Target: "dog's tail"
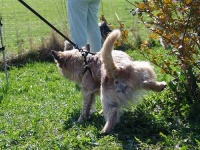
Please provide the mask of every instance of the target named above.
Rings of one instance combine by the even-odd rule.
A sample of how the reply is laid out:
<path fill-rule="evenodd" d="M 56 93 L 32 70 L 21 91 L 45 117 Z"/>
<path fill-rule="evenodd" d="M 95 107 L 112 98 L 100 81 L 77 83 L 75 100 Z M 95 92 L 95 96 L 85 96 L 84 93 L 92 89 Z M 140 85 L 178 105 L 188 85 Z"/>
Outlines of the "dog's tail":
<path fill-rule="evenodd" d="M 106 72 L 107 70 L 107 75 L 113 77 L 114 77 L 115 73 L 117 70 L 117 69 L 114 63 L 112 55 L 112 49 L 113 51 L 115 41 L 119 38 L 121 33 L 120 30 L 113 30 L 106 39 L 101 50 L 102 55 L 102 59 Z"/>

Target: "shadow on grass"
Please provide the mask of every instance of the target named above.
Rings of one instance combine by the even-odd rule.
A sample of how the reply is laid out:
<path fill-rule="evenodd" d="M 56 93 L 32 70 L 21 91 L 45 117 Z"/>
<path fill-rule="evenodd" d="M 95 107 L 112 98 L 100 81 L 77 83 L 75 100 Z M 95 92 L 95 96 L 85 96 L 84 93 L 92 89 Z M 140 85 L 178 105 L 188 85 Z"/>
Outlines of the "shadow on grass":
<path fill-rule="evenodd" d="M 179 147 L 180 145 L 180 148 L 182 144 L 192 148 L 194 146 L 198 147 L 198 145 L 196 141 L 200 142 L 200 134 L 199 136 L 200 130 L 199 119 L 196 119 L 188 120 L 179 124 L 177 122 L 179 121 L 175 120 L 174 120 L 172 125 L 169 126 L 169 122 L 160 121 L 160 122 L 155 120 L 154 116 L 151 115 L 146 113 L 145 110 L 141 110 L 143 111 L 126 112 L 121 118 L 121 122 L 115 128 L 111 134 L 120 140 L 123 144 L 123 149 L 138 149 L 143 148 L 150 149 L 152 148 L 148 146 L 150 145 L 158 145 L 164 148 L 175 148 L 180 141 Z"/>
<path fill-rule="evenodd" d="M 44 39 L 43 38 L 40 46 L 36 46 L 32 49 L 27 51 L 27 49 L 24 53 L 20 54 L 13 54 L 7 57 L 7 68 L 9 69 L 14 66 L 17 67 L 23 67 L 26 63 L 35 62 L 44 62 L 48 61 L 50 62 L 54 62 L 51 52 L 51 50 L 62 51 L 64 50 L 64 44 L 63 40 L 59 37 L 53 32 L 52 33 L 48 38 Z M 0 71 L 3 71 L 4 69 L 3 59 L 0 59 Z"/>
<path fill-rule="evenodd" d="M 123 116 L 121 118 L 120 124 L 117 125 L 113 131 L 113 136 L 116 136 L 123 144 L 123 148 L 126 149 L 138 149 L 139 147 L 138 145 L 140 144 L 137 139 L 142 142 L 151 142 L 151 144 L 156 144 L 156 142 L 160 139 L 159 134 L 161 132 L 167 134 L 168 134 L 168 132 L 166 128 L 161 124 L 157 122 L 154 121 L 154 117 L 150 115 L 143 111 L 139 112 L 125 112 Z"/>
<path fill-rule="evenodd" d="M 199 120 L 193 120 L 185 122 L 186 123 L 177 124 L 178 120 L 171 121 L 173 125 L 169 125 L 169 122 L 164 119 L 160 121 L 146 111 L 143 109 L 137 108 L 133 111 L 128 111 L 124 113 L 120 120 L 120 122 L 108 136 L 112 136 L 122 143 L 124 149 L 139 149 L 143 148 L 147 149 L 151 149 L 156 147 L 156 145 L 161 148 L 175 148 L 176 144 L 182 140 L 183 144 L 187 144 L 191 149 L 193 145 L 194 146 L 198 147 L 196 140 L 200 142 L 200 129 Z M 103 116 L 97 113 L 94 113 L 89 120 L 79 124 L 76 123 L 76 127 L 80 125 L 80 127 L 85 128 L 89 126 L 94 126 L 99 132 L 95 136 L 100 139 L 108 135 L 101 135 L 100 132 L 105 123 Z M 75 110 L 68 119 L 64 122 L 64 129 L 67 130 L 73 128 L 74 124 L 77 120 L 80 114 L 80 110 Z M 186 138 L 188 141 L 184 141 Z"/>
<path fill-rule="evenodd" d="M 90 125 L 94 126 L 96 128 L 100 131 L 101 131 L 101 129 L 104 124 L 104 119 L 102 115 L 98 113 L 93 113 L 88 120 L 81 123 L 77 123 L 78 117 L 79 119 L 80 111 L 81 110 L 75 110 L 68 118 L 64 123 L 64 129 L 67 130 L 71 128 L 74 128 L 72 127 L 76 124 L 78 126 L 86 127 Z"/>
<path fill-rule="evenodd" d="M 116 125 L 116 126 L 113 131 L 109 134 L 113 136 L 123 143 L 123 148 L 126 149 L 133 148 L 134 143 L 136 143 L 134 137 L 138 137 L 143 139 L 144 141 L 148 139 L 152 139 L 150 140 L 155 141 L 158 139 L 159 132 L 162 132 L 167 133 L 166 129 L 160 125 L 155 123 L 156 124 L 152 124 L 153 117 L 144 112 L 125 112 L 121 119 L 120 123 Z M 76 122 L 80 114 L 80 111 L 76 110 L 71 114 L 71 115 L 64 123 L 64 129 L 67 130 L 73 127 L 75 123 L 77 127 L 79 125 L 84 128 L 86 128 L 89 126 L 94 126 L 99 132 L 100 133 L 96 135 L 99 139 L 100 138 L 107 135 L 101 135 L 100 132 L 105 124 L 104 118 L 101 114 L 97 113 L 92 114 L 90 119 L 80 124 Z"/>

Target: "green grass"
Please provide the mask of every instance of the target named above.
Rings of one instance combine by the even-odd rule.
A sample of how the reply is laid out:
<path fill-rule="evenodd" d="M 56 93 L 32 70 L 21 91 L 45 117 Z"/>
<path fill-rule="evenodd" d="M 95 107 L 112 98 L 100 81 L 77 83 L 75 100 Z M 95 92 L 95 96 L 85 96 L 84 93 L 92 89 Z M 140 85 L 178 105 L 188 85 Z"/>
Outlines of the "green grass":
<path fill-rule="evenodd" d="M 18 67 L 10 68 L 8 73 L 9 77 L 9 85 L 7 90 L 6 88 L 4 71 L 0 73 L 0 149 L 97 149 L 172 149 L 200 149 L 200 129 L 199 120 L 192 116 L 190 120 L 187 118 L 191 111 L 188 105 L 182 104 L 180 113 L 178 110 L 171 92 L 169 88 L 161 93 L 150 93 L 144 96 L 143 101 L 137 105 L 133 105 L 131 109 L 127 110 L 121 118 L 121 123 L 117 125 L 111 134 L 107 135 L 101 135 L 100 132 L 105 123 L 102 115 L 98 114 L 101 108 L 99 97 L 97 99 L 97 112 L 92 115 L 91 119 L 81 124 L 75 123 L 79 116 L 82 105 L 82 96 L 80 90 L 74 83 L 64 79 L 59 73 L 54 63 L 48 62 L 34 62 L 30 59 L 23 67 Z M 50 35 L 51 30 L 17 1 L 14 5 L 13 0 L 1 0 L 1 6 L 0 13 L 3 17 L 6 53 L 20 53 L 26 50 L 40 46 L 41 38 Z M 117 13 L 120 19 L 124 21 L 128 28 L 134 27 L 140 30 L 140 34 L 144 35 L 147 30 L 143 30 L 129 14 L 130 7 L 125 1 L 119 0 L 114 1 L 103 0 L 99 15 L 104 14 L 107 20 L 117 26 L 115 12 Z M 43 0 L 37 1 L 25 0 L 28 3 L 52 23 L 61 30 L 63 29 L 63 22 L 59 23 L 65 15 L 64 13 L 59 19 L 60 13 L 57 9 L 64 6 L 60 4 L 65 0 L 61 0 L 57 3 L 59 6 L 54 5 L 55 1 L 51 1 Z M 172 78 L 169 76 L 161 73 L 161 69 L 155 66 L 155 69 L 158 76 L 158 80 L 163 80 L 169 82 Z M 135 60 L 145 60 L 138 51 L 130 51 L 126 52 Z M 166 53 L 159 47 L 154 47 L 152 53 Z M 63 21 L 67 24 L 67 19 Z"/>
<path fill-rule="evenodd" d="M 16 68 L 9 71 L 9 81 L 10 83 L 7 92 L 3 91 L 4 87 L 2 83 L 1 92 L 0 117 L 1 122 L 0 127 L 0 148 L 5 149 L 15 149 L 13 148 L 24 149 L 28 148 L 33 149 L 39 148 L 50 149 L 62 148 L 60 149 L 73 148 L 89 148 L 98 146 L 109 147 L 121 146 L 113 136 L 101 137 L 100 132 L 104 122 L 102 116 L 98 114 L 92 115 L 91 121 L 84 123 L 86 124 L 78 125 L 74 124 L 78 117 L 82 102 L 81 94 L 74 84 L 63 79 L 61 75 L 58 72 L 55 64 L 49 63 L 35 63 L 33 64 L 28 64 L 24 67 L 20 69 Z M 104 145 L 104 137 L 111 142 Z M 0 75 L 3 83 L 3 71 Z M 98 104 L 96 109 L 101 110 Z"/>
<path fill-rule="evenodd" d="M 173 149 L 177 148 L 184 149 L 198 149 L 200 138 L 200 127 L 197 121 L 186 122 L 180 118 L 173 106 L 173 99 L 167 97 L 170 91 L 166 90 L 160 94 L 152 93 L 144 97 L 144 101 L 137 105 L 133 106 L 130 110 L 126 110 L 119 123 L 111 134 L 103 136 L 100 132 L 105 122 L 102 115 L 97 113 L 102 109 L 98 97 L 97 100 L 97 112 L 92 115 L 90 120 L 80 124 L 75 123 L 79 116 L 82 104 L 82 96 L 80 91 L 73 82 L 64 79 L 59 73 L 54 63 L 36 62 L 26 64 L 23 68 L 13 68 L 9 70 L 9 86 L 6 91 L 4 72 L 0 72 L 1 85 L 0 90 L 0 149 Z M 135 51 L 127 51 L 133 56 L 142 57 Z M 160 80 L 164 77 L 158 74 Z M 156 68 L 157 72 L 160 69 Z"/>

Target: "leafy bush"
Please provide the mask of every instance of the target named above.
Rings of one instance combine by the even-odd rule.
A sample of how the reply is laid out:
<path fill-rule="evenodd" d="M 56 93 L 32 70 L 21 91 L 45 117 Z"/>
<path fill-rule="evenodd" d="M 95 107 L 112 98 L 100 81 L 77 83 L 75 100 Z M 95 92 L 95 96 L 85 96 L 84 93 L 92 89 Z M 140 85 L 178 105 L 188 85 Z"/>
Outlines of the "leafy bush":
<path fill-rule="evenodd" d="M 198 55 L 199 55 L 200 43 L 200 0 L 185 0 L 181 1 L 177 0 L 174 1 L 170 0 L 143 0 L 142 2 L 138 2 L 132 3 L 129 0 L 128 2 L 135 7 L 132 11 L 132 15 L 137 15 L 140 20 L 151 32 L 149 37 L 155 39 L 162 38 L 166 44 L 172 47 L 170 50 L 164 50 L 167 56 L 160 53 L 156 53 L 151 50 L 145 42 L 141 46 L 141 53 L 148 59 L 156 65 L 160 67 L 163 73 L 171 75 L 174 79 L 169 84 L 170 88 L 174 93 L 175 101 L 179 106 L 184 104 L 188 104 L 191 106 L 196 106 L 200 104 L 200 63 Z"/>

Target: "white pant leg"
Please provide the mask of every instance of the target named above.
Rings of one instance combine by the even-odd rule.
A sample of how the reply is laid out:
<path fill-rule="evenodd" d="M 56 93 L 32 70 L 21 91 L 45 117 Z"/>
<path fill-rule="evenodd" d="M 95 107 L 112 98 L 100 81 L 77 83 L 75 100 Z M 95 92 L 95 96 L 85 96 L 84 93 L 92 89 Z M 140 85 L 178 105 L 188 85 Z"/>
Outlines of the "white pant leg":
<path fill-rule="evenodd" d="M 87 26 L 87 35 L 88 39 L 87 41 L 90 45 L 90 49 L 92 52 L 96 52 L 100 51 L 101 47 L 101 35 L 100 30 L 98 24 L 98 13 L 100 0 L 90 0 L 89 8 L 88 9 Z"/>
<path fill-rule="evenodd" d="M 87 43 L 87 20 L 86 22 L 87 18 L 88 8 L 88 4 L 87 0 L 68 0 L 67 8 L 68 16 L 69 25 L 70 31 L 70 39 L 81 48 L 81 47 L 86 45 Z"/>

